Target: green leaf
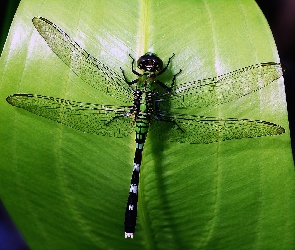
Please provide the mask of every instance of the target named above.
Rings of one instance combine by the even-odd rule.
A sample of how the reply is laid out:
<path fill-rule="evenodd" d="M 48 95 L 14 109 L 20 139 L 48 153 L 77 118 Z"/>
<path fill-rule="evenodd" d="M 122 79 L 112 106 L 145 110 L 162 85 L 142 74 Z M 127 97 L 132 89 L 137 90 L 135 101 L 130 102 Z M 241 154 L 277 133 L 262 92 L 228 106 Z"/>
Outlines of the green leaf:
<path fill-rule="evenodd" d="M 256 119 L 273 122 L 286 128 L 286 133 L 279 136 L 234 140 L 203 145 L 157 142 L 149 135 L 145 146 L 139 191 L 139 214 L 134 240 L 124 239 L 124 215 L 132 168 L 134 149 L 134 137 L 119 139 L 86 134 L 10 106 L 4 99 L 14 93 L 34 93 L 79 101 L 106 104 L 121 104 L 106 95 L 98 95 L 95 90 L 80 79 L 54 54 L 34 28 L 31 19 L 35 16 L 45 17 L 59 26 L 88 52 L 119 72 L 121 67 L 125 69 L 129 79 L 133 79 L 129 54 L 136 58 L 148 51 L 154 52 L 166 62 L 172 54 L 176 55 L 164 81 L 170 81 L 173 74 L 183 69 L 176 82 L 186 82 L 220 75 L 243 67 L 262 62 L 280 62 L 268 23 L 253 0 L 237 1 L 192 1 L 114 1 L 51 1 L 23 0 L 14 19 L 1 59 L 0 110 L 1 141 L 0 156 L 0 193 L 2 201 L 31 249 L 141 249 L 293 249 L 295 230 L 294 197 L 295 179 L 291 152 L 283 82 L 282 78 L 262 89 L 237 100 L 211 109 L 189 109 L 182 112 L 194 115 Z"/>

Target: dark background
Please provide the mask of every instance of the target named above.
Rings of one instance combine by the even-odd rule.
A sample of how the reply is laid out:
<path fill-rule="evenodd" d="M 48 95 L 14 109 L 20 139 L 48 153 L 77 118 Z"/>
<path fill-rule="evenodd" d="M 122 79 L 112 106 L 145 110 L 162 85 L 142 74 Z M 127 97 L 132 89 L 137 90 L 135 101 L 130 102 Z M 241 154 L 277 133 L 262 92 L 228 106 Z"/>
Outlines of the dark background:
<path fill-rule="evenodd" d="M 294 82 L 295 78 L 295 0 L 255 0 L 260 7 L 269 23 L 275 39 L 281 60 L 281 63 L 287 68 L 287 72 L 284 74 L 288 113 L 291 135 L 291 140 L 294 159 L 295 147 L 295 112 L 294 110 L 295 98 L 292 98 L 295 90 Z M 8 250 L 29 249 L 18 231 L 10 219 L 1 202 L 1 196 L 0 198 L 0 250 Z M 20 1 L 18 0 L 2 0 L 0 10 L 0 46 L 1 52 L 5 42 L 14 14 Z"/>

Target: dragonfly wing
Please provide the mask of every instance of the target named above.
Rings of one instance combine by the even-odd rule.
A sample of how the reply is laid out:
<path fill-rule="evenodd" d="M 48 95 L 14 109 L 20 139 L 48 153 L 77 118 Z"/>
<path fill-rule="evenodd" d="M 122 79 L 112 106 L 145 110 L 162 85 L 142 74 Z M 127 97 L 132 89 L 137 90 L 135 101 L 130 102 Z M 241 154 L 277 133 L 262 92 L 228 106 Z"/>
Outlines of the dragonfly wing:
<path fill-rule="evenodd" d="M 106 136 L 119 137 L 124 137 L 129 135 L 135 130 L 131 116 L 126 116 L 131 107 L 117 107 L 113 106 L 78 102 L 52 97 L 34 94 L 15 94 L 7 97 L 7 101 L 12 105 L 26 110 L 32 113 L 63 124 L 83 132 Z"/>
<path fill-rule="evenodd" d="M 133 90 L 125 81 L 123 77 L 106 65 L 88 53 L 83 49 L 61 29 L 53 23 L 46 19 L 41 17 L 34 17 L 32 21 L 35 27 L 51 49 L 74 73 L 91 86 L 125 103 L 133 99 Z"/>
<path fill-rule="evenodd" d="M 163 115 L 163 114 L 155 119 L 151 127 L 155 132 L 155 136 L 160 137 L 157 139 L 185 143 L 189 143 L 204 144 L 227 140 L 258 137 L 265 136 L 279 135 L 285 132 L 284 128 L 280 126 L 270 122 L 255 120 L 230 118 L 226 119 L 221 119 L 213 117 L 196 116 L 192 115 L 178 114 Z"/>
<path fill-rule="evenodd" d="M 229 73 L 212 78 L 178 84 L 176 86 L 172 93 L 167 93 L 164 99 L 169 99 L 172 108 L 191 107 L 200 107 L 214 106 L 232 101 L 247 95 L 264 87 L 282 76 L 283 70 L 280 63 L 269 62 L 267 63 L 262 63 L 242 68 Z"/>

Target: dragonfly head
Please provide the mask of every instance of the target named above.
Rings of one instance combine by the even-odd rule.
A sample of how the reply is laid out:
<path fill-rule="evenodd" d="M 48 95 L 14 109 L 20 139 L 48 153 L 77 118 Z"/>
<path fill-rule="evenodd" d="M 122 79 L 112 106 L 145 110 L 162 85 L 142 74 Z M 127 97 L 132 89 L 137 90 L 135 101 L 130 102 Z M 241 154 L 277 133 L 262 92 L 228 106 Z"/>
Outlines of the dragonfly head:
<path fill-rule="evenodd" d="M 151 52 L 147 52 L 146 54 L 140 57 L 137 61 L 137 67 L 145 72 L 147 71 L 150 72 L 158 72 L 163 69 L 163 62 L 156 54 Z"/>

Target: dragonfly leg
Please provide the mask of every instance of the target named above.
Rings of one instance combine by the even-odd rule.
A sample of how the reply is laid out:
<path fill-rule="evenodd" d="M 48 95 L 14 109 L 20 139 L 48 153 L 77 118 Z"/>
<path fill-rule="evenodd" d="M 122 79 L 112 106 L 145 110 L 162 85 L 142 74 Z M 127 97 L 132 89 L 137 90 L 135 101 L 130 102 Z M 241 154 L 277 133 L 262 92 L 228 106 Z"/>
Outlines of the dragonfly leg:
<path fill-rule="evenodd" d="M 129 53 L 129 56 L 132 60 L 132 72 L 136 75 L 138 76 L 142 76 L 142 74 L 138 73 L 134 68 L 135 60 Z"/>
<path fill-rule="evenodd" d="M 174 74 L 172 81 L 172 83 L 170 87 L 169 88 L 170 92 L 174 87 L 176 78 L 182 71 L 182 69 L 180 69 L 178 73 Z"/>
<path fill-rule="evenodd" d="M 173 55 L 168 59 L 168 63 L 166 65 L 162 70 L 157 73 L 157 76 L 160 75 L 166 71 L 171 61 L 171 59 L 175 56 L 174 52 Z"/>
<path fill-rule="evenodd" d="M 122 73 L 125 81 L 128 85 L 131 85 L 137 82 L 138 82 L 139 79 L 136 79 L 132 81 L 128 81 L 125 75 L 125 74 L 124 70 L 120 67 Z"/>
<path fill-rule="evenodd" d="M 175 125 L 177 128 L 178 129 L 182 132 L 184 132 L 186 131 L 182 128 L 181 127 L 177 122 L 176 120 L 171 117 L 164 116 L 160 113 L 162 112 L 157 112 L 157 114 L 155 118 L 157 120 L 163 122 L 169 123 Z"/>
<path fill-rule="evenodd" d="M 126 113 L 123 113 L 119 115 L 117 115 L 111 118 L 110 120 L 106 121 L 105 126 L 108 126 L 117 119 L 123 119 L 124 117 L 128 117 L 132 115 L 133 115 L 134 111 L 133 109 L 130 109 L 130 112 Z"/>
<path fill-rule="evenodd" d="M 159 81 L 158 82 L 159 85 L 170 92 L 174 87 L 176 78 L 182 71 L 181 68 L 178 73 L 174 74 L 172 81 L 172 83 L 170 87 L 169 87 L 165 84 Z"/>

